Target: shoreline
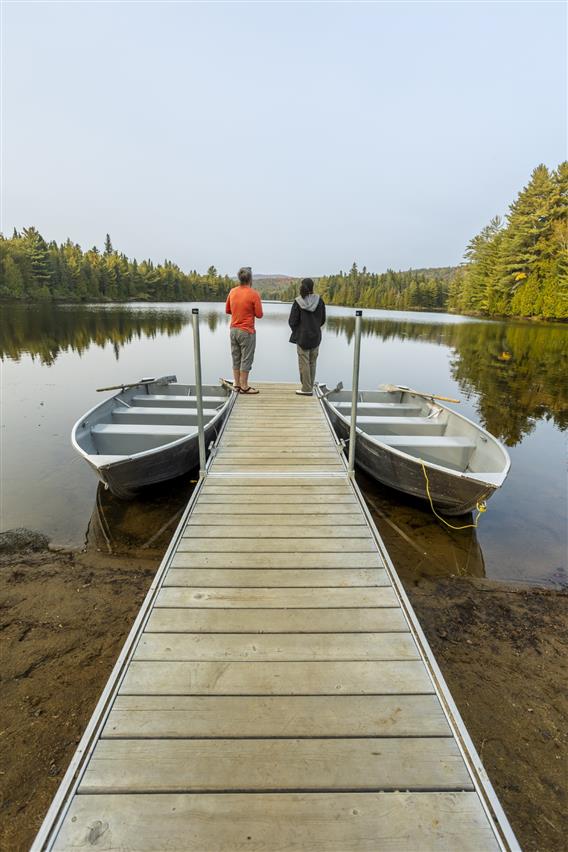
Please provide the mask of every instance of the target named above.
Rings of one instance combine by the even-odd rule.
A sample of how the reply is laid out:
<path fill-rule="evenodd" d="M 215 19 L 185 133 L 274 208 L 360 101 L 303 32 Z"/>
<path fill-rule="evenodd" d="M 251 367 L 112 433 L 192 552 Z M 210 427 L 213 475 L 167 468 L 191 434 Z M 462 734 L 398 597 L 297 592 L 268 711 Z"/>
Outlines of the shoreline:
<path fill-rule="evenodd" d="M 461 317 L 489 321 L 502 322 L 514 324 L 525 323 L 533 325 L 568 325 L 568 318 L 551 318 L 524 316 L 490 315 L 475 313 L 452 312 L 446 308 L 434 308 L 419 307 L 403 308 L 367 307 L 362 310 L 404 313 L 422 313 L 445 314 L 454 317 Z M 22 300 L 6 300 L 0 299 L 0 305 L 9 306 L 84 306 L 129 305 L 142 304 L 146 305 L 159 304 L 176 305 L 202 303 L 209 304 L 222 304 L 218 300 L 200 299 L 191 301 L 185 300 L 146 300 L 138 297 L 131 300 L 101 300 L 97 301 L 51 300 L 40 300 L 36 301 Z M 292 301 L 277 300 L 266 298 L 261 293 L 261 298 L 269 304 L 292 304 Z M 349 309 L 357 309 L 358 305 L 342 305 L 328 301 L 327 306 Z"/>
<path fill-rule="evenodd" d="M 86 551 L 45 549 L 0 554 L 0 625 L 6 646 L 0 669 L 4 698 L 0 742 L 5 770 L 0 777 L 3 816 L 0 847 L 18 852 L 29 847 L 80 739 L 159 564 L 162 550 L 115 557 L 94 549 Z M 568 649 L 567 592 L 470 578 L 412 579 L 402 581 L 463 719 L 523 849 L 552 851 L 562 849 L 564 803 L 567 787 L 562 758 L 567 736 L 561 722 L 568 712 L 568 697 L 562 693 L 563 659 Z"/>

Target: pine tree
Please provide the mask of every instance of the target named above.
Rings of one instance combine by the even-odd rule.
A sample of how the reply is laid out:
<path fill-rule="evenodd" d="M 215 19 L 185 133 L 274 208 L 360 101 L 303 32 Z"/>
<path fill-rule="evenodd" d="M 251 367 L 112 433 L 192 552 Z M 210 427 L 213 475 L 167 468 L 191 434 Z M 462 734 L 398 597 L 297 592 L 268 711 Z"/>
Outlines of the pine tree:
<path fill-rule="evenodd" d="M 553 200 L 557 190 L 554 179 L 547 167 L 541 164 L 534 169 L 529 182 L 510 207 L 507 226 L 503 239 L 501 254 L 499 275 L 501 291 L 509 294 L 511 298 L 517 289 L 523 291 L 514 303 L 524 305 L 523 315 L 533 315 L 537 307 L 534 303 L 528 311 L 530 300 L 527 293 L 536 294 L 544 282 L 544 274 L 546 270 L 546 261 L 549 256 L 552 231 L 552 220 L 551 215 Z M 534 282 L 528 282 L 529 277 L 534 278 Z"/>
<path fill-rule="evenodd" d="M 30 262 L 33 279 L 34 288 L 36 295 L 41 295 L 42 299 L 49 298 L 49 288 L 52 278 L 47 244 L 35 227 L 23 228 L 23 244 L 24 250 Z"/>
<path fill-rule="evenodd" d="M 496 267 L 499 256 L 500 236 L 502 225 L 500 217 L 496 216 L 491 221 L 479 234 L 471 240 L 465 252 L 465 256 L 469 262 L 465 269 L 462 281 L 463 294 L 462 303 L 462 309 L 476 312 L 487 313 L 495 310 L 497 302 L 496 293 Z"/>

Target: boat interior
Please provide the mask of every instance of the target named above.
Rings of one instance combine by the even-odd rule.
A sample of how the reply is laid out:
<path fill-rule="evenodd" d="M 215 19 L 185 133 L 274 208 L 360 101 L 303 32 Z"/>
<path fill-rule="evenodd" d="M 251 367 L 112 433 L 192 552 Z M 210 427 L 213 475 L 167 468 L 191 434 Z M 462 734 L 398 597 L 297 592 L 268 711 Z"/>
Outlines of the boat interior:
<path fill-rule="evenodd" d="M 93 410 L 75 426 L 74 437 L 79 447 L 90 456 L 103 457 L 105 462 L 126 455 L 130 456 L 161 447 L 197 432 L 197 404 L 195 385 L 157 383 L 139 385 L 128 389 L 109 399 Z M 203 386 L 204 421 L 206 426 L 218 416 L 228 401 L 231 394 L 220 385 Z M 102 459 L 95 459 L 102 463 Z"/>
<path fill-rule="evenodd" d="M 432 464 L 458 471 L 497 485 L 504 480 L 509 464 L 508 456 L 499 443 L 488 433 L 461 415 L 438 404 L 433 400 L 402 390 L 390 391 L 363 391 L 359 393 L 357 409 L 357 426 L 373 440 L 393 449 Z M 327 400 L 346 421 L 350 423 L 352 406 L 351 391 L 337 391 L 329 394 Z"/>

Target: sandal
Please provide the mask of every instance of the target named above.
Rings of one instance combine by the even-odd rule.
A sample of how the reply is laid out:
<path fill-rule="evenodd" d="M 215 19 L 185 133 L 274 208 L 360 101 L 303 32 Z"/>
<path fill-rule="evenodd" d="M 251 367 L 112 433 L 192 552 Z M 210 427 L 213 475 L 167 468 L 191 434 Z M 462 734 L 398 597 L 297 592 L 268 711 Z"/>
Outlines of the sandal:
<path fill-rule="evenodd" d="M 239 392 L 242 394 L 251 394 L 249 395 L 259 394 L 259 390 L 254 388 L 250 386 L 249 385 L 246 389 L 240 388 L 239 387 Z"/>

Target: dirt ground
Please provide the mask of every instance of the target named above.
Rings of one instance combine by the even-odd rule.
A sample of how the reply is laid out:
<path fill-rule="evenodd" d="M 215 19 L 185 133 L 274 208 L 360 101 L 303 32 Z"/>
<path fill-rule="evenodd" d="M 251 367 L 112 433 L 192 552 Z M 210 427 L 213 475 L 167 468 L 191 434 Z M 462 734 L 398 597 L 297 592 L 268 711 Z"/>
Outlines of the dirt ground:
<path fill-rule="evenodd" d="M 119 557 L 98 553 L 40 551 L 0 556 L 0 630 L 3 651 L 0 664 L 2 699 L 0 734 L 1 851 L 18 852 L 28 849 L 94 708 L 159 562 L 159 554 Z M 483 580 L 451 578 L 407 582 L 407 589 L 445 677 L 523 849 L 556 852 L 565 850 L 566 824 L 566 752 L 568 699 L 565 691 L 568 642 L 567 594 L 546 590 L 505 587 Z"/>
<path fill-rule="evenodd" d="M 529 587 L 512 587 L 477 578 L 449 578 L 434 580 L 421 580 L 415 585 L 406 584 L 407 592 L 457 706 L 520 844 L 526 852 L 563 852 L 566 848 L 567 815 L 568 694 L 567 690 L 568 628 L 568 593 Z"/>

